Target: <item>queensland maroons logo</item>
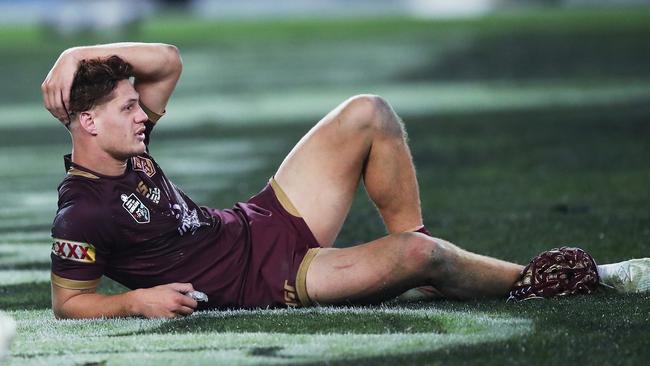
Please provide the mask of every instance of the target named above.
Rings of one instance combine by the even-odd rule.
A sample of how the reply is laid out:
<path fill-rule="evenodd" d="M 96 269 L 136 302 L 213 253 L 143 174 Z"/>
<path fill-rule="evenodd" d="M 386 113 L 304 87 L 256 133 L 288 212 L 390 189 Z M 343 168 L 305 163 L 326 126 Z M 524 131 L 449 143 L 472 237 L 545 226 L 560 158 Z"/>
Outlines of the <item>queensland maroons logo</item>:
<path fill-rule="evenodd" d="M 128 197 L 125 193 L 121 195 L 121 199 L 123 203 L 123 207 L 132 217 L 137 223 L 144 224 L 150 222 L 150 211 L 134 193 L 131 193 Z"/>
<path fill-rule="evenodd" d="M 96 259 L 96 252 L 93 245 L 86 243 L 78 242 L 55 238 L 53 238 L 52 253 L 62 259 L 88 263 L 95 263 Z"/>
<path fill-rule="evenodd" d="M 154 164 L 152 160 L 144 157 L 138 156 L 134 156 L 136 157 L 132 157 L 132 166 L 135 171 L 141 171 L 145 173 L 149 177 L 153 177 L 156 172 Z"/>

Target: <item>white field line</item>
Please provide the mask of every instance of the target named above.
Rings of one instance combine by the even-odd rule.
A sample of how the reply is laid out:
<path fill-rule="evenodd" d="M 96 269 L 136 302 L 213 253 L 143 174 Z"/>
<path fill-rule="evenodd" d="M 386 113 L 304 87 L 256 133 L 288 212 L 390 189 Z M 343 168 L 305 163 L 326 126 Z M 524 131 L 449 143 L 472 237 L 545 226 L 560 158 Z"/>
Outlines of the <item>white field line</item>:
<path fill-rule="evenodd" d="M 24 231 L 8 232 L 0 235 L 0 244 L 6 243 L 10 243 L 21 242 L 19 243 L 27 242 L 32 243 L 45 242 L 49 242 L 51 237 L 50 231 L 49 230 L 45 231 L 41 231 L 23 232 Z"/>
<path fill-rule="evenodd" d="M 18 335 L 12 349 L 12 357 L 8 360 L 10 365 L 60 365 L 64 364 L 107 361 L 111 364 L 135 363 L 140 365 L 153 365 L 162 362 L 180 362 L 194 364 L 274 364 L 342 360 L 349 360 L 362 357 L 377 357 L 431 351 L 462 344 L 466 345 L 497 341 L 531 332 L 532 322 L 526 319 L 494 317 L 485 314 L 443 311 L 434 309 L 418 309 L 382 308 L 376 309 L 317 308 L 295 310 L 219 312 L 201 313 L 217 319 L 228 317 L 238 313 L 269 315 L 288 313 L 298 316 L 315 313 L 322 316 L 338 313 L 350 313 L 361 318 L 378 313 L 405 315 L 416 319 L 419 324 L 442 319 L 454 324 L 443 333 L 411 333 L 355 334 L 347 332 L 343 323 L 341 333 L 319 334 L 296 334 L 256 332 L 244 333 L 225 332 L 156 334 L 148 333 L 167 321 L 135 319 L 55 321 L 49 311 L 16 311 L 9 314 L 18 321 Z M 273 355 L 253 354 L 254 349 L 277 347 Z M 133 331 L 144 331 L 145 334 L 129 335 Z"/>
<path fill-rule="evenodd" d="M 0 244 L 0 264 L 4 265 L 9 264 L 45 263 L 50 263 L 51 243 L 52 240 L 48 238 L 48 240 L 35 244 L 29 244 L 25 243 L 19 244 Z M 0 271 L 0 286 L 5 284 L 3 281 L 3 271 Z M 0 237 L 0 243 L 2 240 Z"/>
<path fill-rule="evenodd" d="M 24 284 L 39 283 L 50 282 L 50 270 L 0 270 L 0 285 L 6 286 L 9 285 L 15 285 Z"/>
<path fill-rule="evenodd" d="M 27 231 L 27 228 L 30 228 L 34 226 L 45 227 L 52 224 L 51 223 L 55 211 L 53 211 L 51 215 L 44 215 L 40 214 L 36 216 L 29 218 L 10 218 L 4 217 L 0 223 L 0 230 L 17 230 L 23 228 Z"/>

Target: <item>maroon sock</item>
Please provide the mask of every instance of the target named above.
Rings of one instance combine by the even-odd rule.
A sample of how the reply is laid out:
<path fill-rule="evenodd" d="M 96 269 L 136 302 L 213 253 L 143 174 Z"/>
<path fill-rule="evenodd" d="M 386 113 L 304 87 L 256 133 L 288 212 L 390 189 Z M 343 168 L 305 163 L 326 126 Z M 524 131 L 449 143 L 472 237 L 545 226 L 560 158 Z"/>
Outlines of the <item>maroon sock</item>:
<path fill-rule="evenodd" d="M 425 226 L 422 226 L 422 227 L 415 231 L 426 235 L 432 237 L 432 235 L 427 229 Z"/>

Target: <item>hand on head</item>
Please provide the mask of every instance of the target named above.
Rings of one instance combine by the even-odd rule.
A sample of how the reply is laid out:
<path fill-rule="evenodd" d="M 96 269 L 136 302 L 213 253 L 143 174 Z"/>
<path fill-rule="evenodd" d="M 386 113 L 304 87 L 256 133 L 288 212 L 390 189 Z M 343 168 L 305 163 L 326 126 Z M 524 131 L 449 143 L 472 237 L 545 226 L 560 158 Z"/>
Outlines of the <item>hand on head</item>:
<path fill-rule="evenodd" d="M 74 57 L 73 53 L 66 51 L 61 54 L 52 68 L 47 75 L 41 86 L 44 104 L 46 109 L 57 119 L 67 126 L 70 122 L 69 107 L 70 93 L 74 77 L 76 71 L 79 63 L 78 59 Z"/>

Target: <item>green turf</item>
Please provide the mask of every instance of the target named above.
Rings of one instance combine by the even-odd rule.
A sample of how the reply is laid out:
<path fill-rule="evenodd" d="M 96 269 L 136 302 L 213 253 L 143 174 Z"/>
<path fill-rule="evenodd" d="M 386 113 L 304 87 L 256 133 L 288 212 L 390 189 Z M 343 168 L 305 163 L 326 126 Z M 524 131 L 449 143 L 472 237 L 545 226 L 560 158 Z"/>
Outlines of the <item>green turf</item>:
<path fill-rule="evenodd" d="M 354 92 L 369 91 L 385 94 L 405 120 L 419 177 L 425 221 L 433 233 L 471 250 L 523 263 L 542 250 L 565 244 L 581 245 L 602 262 L 647 256 L 650 239 L 650 193 L 649 54 L 644 44 L 650 35 L 650 15 L 644 10 L 525 13 L 494 16 L 475 20 L 437 22 L 402 19 L 192 23 L 183 18 L 158 18 L 127 38 L 179 43 L 184 56 L 185 72 L 167 115 L 154 133 L 151 150 L 168 175 L 198 202 L 224 208 L 257 192 L 317 117 Z M 590 296 L 506 305 L 503 299 L 462 303 L 449 301 L 406 305 L 390 303 L 378 307 L 209 312 L 174 321 L 133 319 L 55 322 L 49 308 L 49 231 L 56 204 L 56 186 L 64 174 L 61 155 L 69 150 L 67 134 L 38 107 L 38 86 L 56 54 L 64 46 L 89 39 L 54 39 L 35 29 L 11 29 L 0 33 L 2 53 L 0 82 L 11 87 L 0 89 L 0 189 L 8 194 L 0 195 L 0 306 L 18 321 L 19 329 L 10 364 L 158 364 L 165 362 L 196 364 L 234 363 L 425 364 L 553 364 L 587 362 L 598 364 L 643 364 L 650 356 L 646 343 L 650 317 L 649 295 L 618 295 L 604 290 Z M 336 245 L 354 245 L 385 234 L 380 220 L 361 189 Z M 111 281 L 102 281 L 101 290 L 112 294 L 125 290 Z"/>
<path fill-rule="evenodd" d="M 346 361 L 412 353 L 424 348 L 432 350 L 463 344 L 481 344 L 523 335 L 530 331 L 531 321 L 521 318 L 431 309 L 379 308 L 338 308 L 319 309 L 209 312 L 181 320 L 109 320 L 53 321 L 49 313 L 41 311 L 24 311 L 11 313 L 17 320 L 19 334 L 9 363 L 18 365 L 61 364 L 89 362 L 120 364 L 127 362 L 149 365 L 182 360 L 194 364 L 234 363 L 241 364 L 255 364 L 264 363 L 285 364 Z M 360 325 L 353 332 L 348 325 L 352 323 Z M 307 329 L 319 329 L 315 332 L 306 332 Z"/>
<path fill-rule="evenodd" d="M 615 260 L 646 255 L 650 220 L 646 209 L 650 201 L 646 185 L 650 178 L 646 163 L 650 155 L 645 137 L 650 134 L 643 105 L 623 105 L 606 108 L 454 116 L 412 119 L 406 122 L 422 186 L 423 208 L 428 225 L 437 234 L 473 250 L 521 262 L 542 249 L 565 243 L 576 243 L 594 253 L 599 260 Z M 335 316 L 318 313 L 239 312 L 225 317 L 211 313 L 147 327 L 123 342 L 101 340 L 87 351 L 99 355 L 77 354 L 77 362 L 99 360 L 129 362 L 140 353 L 125 345 L 134 342 L 166 352 L 146 353 L 152 363 L 189 357 L 198 363 L 216 359 L 238 362 L 311 362 L 314 358 L 285 358 L 283 351 L 295 357 L 307 357 L 293 349 L 310 349 L 305 334 L 335 334 L 327 339 L 332 348 L 343 347 L 336 357 L 314 359 L 372 364 L 447 362 L 481 364 L 519 363 L 542 364 L 586 359 L 605 364 L 638 363 L 648 356 L 644 336 L 650 313 L 649 296 L 622 296 L 603 292 L 596 296 L 508 305 L 503 300 L 465 303 L 438 302 L 413 306 L 424 311 L 462 311 L 477 317 L 485 313 L 507 319 L 513 317 L 532 320 L 532 326 L 506 338 L 507 330 L 495 323 L 492 335 L 478 345 L 466 338 L 452 343 L 445 320 L 456 319 L 454 315 L 420 322 L 417 317 L 369 309 L 361 316 L 343 313 Z M 228 205 L 232 196 L 246 197 L 257 189 L 285 153 L 285 145 L 303 133 L 307 126 L 299 126 L 258 130 L 258 136 L 243 128 L 222 129 L 212 142 L 218 146 L 221 138 L 235 142 L 237 135 L 273 144 L 261 166 L 243 172 L 246 182 L 223 184 L 212 190 L 198 184 L 188 191 L 220 206 Z M 50 303 L 47 283 L 0 286 L 0 308 L 11 310 L 20 319 L 24 309 L 46 309 Z M 0 262 L 22 257 L 7 243 L 21 243 L 26 248 L 40 248 L 41 254 L 14 261 L 40 268 L 47 260 L 47 247 L 42 234 L 28 235 L 29 228 L 39 222 L 46 229 L 49 213 L 37 212 L 36 219 L 5 233 L 6 251 Z M 383 233 L 373 208 L 360 196 L 338 241 L 339 246 L 361 242 Z M 19 328 L 25 338 L 17 338 L 16 364 L 68 362 L 72 356 L 45 341 L 32 340 L 28 320 Z M 351 352 L 344 349 L 345 342 L 372 342 L 393 344 L 395 339 L 373 340 L 355 338 L 354 334 L 425 334 L 427 330 L 437 337 L 413 340 L 419 347 L 396 346 L 378 356 L 378 348 Z M 196 150 L 209 146 L 203 131 L 194 129 L 175 136 L 160 134 L 154 145 L 162 164 L 183 158 L 176 153 L 177 141 L 194 138 Z M 244 148 L 234 155 L 240 161 L 251 159 L 255 152 Z M 116 328 L 128 333 L 142 320 L 134 320 Z M 80 337 L 76 326 L 60 332 Z M 173 172 L 179 180 L 192 180 L 181 171 Z M 465 324 L 458 330 L 474 334 L 473 327 Z M 39 319 L 51 319 L 49 312 L 39 312 Z M 219 158 L 209 154 L 202 158 L 219 163 Z M 216 175 L 212 178 L 219 182 L 230 174 Z M 114 351 L 92 351 L 101 346 Z M 104 322 L 89 329 L 104 329 Z M 291 322 L 294 315 L 301 317 L 299 322 Z M 607 350 L 616 346 L 617 356 Z M 237 341 L 254 346 L 233 345 Z M 286 351 L 287 345 L 301 345 Z M 256 339 L 258 332 L 269 334 Z"/>

